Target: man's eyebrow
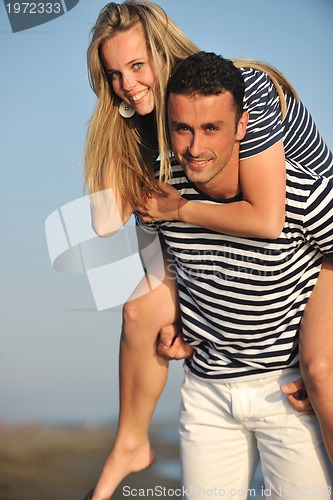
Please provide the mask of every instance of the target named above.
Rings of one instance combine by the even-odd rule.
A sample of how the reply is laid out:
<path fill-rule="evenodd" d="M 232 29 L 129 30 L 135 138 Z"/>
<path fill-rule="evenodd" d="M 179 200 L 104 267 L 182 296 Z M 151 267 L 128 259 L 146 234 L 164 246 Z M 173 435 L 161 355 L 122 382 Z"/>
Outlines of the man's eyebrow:
<path fill-rule="evenodd" d="M 190 128 L 190 127 L 187 123 L 178 121 L 176 120 L 171 120 L 170 123 L 171 126 L 177 126 L 186 127 Z"/>
<path fill-rule="evenodd" d="M 211 127 L 220 127 L 224 126 L 225 122 L 226 121 L 220 120 L 216 120 L 218 121 L 214 121 L 203 123 L 199 126 L 203 129 Z M 171 120 L 170 122 L 170 126 L 184 127 L 190 128 L 192 127 L 188 124 L 187 123 L 175 120 Z"/>
<path fill-rule="evenodd" d="M 204 123 L 200 126 L 203 128 L 211 127 L 212 126 L 216 127 L 220 127 L 224 125 L 226 121 L 220 120 L 216 121 L 212 121 L 205 123 Z"/>

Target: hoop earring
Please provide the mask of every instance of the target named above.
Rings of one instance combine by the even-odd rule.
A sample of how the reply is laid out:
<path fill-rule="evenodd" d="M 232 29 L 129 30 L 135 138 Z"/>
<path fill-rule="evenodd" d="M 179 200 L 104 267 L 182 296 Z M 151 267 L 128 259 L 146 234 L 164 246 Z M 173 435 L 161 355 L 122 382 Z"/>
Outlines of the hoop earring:
<path fill-rule="evenodd" d="M 120 115 L 124 118 L 130 118 L 135 115 L 135 110 L 128 104 L 124 101 L 122 101 L 118 109 Z"/>

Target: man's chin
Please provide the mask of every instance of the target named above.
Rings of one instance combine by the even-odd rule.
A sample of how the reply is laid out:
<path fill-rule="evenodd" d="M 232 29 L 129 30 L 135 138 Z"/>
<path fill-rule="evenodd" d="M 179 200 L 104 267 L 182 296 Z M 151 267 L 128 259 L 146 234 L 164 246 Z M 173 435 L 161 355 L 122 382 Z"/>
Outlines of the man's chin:
<path fill-rule="evenodd" d="M 206 182 L 205 176 L 204 172 L 200 171 L 201 170 L 196 170 L 189 168 L 184 168 L 185 173 L 188 180 L 193 183 L 197 183 L 201 184 Z"/>

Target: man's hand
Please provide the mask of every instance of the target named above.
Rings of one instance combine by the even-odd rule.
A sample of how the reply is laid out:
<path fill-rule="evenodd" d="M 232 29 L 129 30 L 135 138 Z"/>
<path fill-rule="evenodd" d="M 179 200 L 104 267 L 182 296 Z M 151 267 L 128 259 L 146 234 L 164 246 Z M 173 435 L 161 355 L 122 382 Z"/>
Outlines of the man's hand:
<path fill-rule="evenodd" d="M 193 348 L 183 340 L 181 333 L 181 323 L 174 323 L 174 324 L 163 327 L 160 332 L 157 347 L 157 353 L 165 358 L 169 360 L 178 360 L 186 358 L 190 358 L 193 354 Z"/>
<path fill-rule="evenodd" d="M 288 395 L 288 399 L 291 404 L 297 411 L 302 412 L 314 412 L 310 401 L 308 398 L 305 386 L 302 378 L 301 378 L 281 386 L 281 391 Z"/>

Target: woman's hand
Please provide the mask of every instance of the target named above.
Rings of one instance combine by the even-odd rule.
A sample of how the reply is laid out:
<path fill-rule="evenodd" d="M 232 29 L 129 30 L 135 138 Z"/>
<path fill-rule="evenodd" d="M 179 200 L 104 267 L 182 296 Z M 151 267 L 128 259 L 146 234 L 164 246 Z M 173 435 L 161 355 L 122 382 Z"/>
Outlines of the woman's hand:
<path fill-rule="evenodd" d="M 178 220 L 179 215 L 178 212 L 179 204 L 182 198 L 178 191 L 167 183 L 160 182 L 159 185 L 165 196 L 152 193 L 151 196 L 144 205 L 137 208 L 137 211 L 141 219 L 145 222 Z"/>

